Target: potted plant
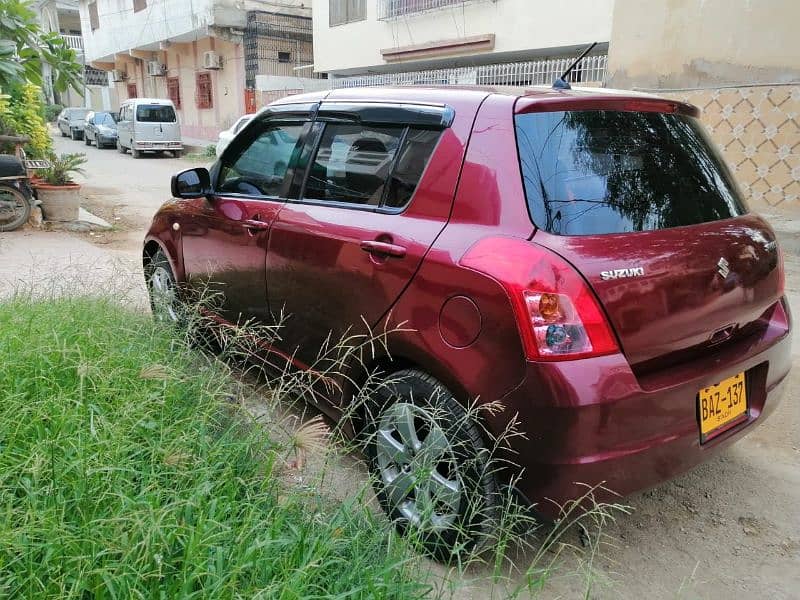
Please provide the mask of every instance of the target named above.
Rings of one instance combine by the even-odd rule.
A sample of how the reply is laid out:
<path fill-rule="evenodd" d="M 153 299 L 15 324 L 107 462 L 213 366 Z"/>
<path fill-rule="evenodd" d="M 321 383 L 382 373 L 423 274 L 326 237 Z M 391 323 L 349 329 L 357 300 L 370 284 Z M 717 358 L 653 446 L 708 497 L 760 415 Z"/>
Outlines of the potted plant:
<path fill-rule="evenodd" d="M 50 166 L 40 172 L 41 179 L 34 184 L 45 219 L 49 221 L 73 221 L 78 219 L 80 206 L 79 185 L 72 180 L 71 174 L 84 172 L 80 167 L 87 162 L 85 154 L 79 153 L 72 154 L 62 154 L 58 156 L 51 154 L 49 158 Z"/>

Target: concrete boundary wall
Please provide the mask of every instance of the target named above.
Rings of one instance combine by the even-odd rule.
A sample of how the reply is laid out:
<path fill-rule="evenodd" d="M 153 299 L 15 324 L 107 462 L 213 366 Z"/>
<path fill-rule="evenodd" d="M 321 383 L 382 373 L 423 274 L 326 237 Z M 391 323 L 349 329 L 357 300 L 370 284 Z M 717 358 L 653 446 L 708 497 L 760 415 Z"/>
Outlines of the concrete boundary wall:
<path fill-rule="evenodd" d="M 645 90 L 696 105 L 702 110 L 701 118 L 724 155 L 743 189 L 753 209 L 773 208 L 781 210 L 797 210 L 800 206 L 800 82 L 793 84 L 780 84 L 681 90 Z"/>

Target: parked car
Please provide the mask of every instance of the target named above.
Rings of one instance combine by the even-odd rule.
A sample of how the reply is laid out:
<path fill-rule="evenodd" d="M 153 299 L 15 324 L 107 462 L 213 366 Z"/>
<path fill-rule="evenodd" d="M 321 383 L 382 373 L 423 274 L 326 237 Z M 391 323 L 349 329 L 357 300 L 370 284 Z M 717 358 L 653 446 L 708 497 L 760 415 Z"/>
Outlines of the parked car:
<path fill-rule="evenodd" d="M 773 229 L 763 218 L 750 212 L 728 168 L 711 145 L 692 105 L 631 92 L 534 90 L 518 95 L 482 90 L 410 89 L 345 89 L 284 99 L 262 110 L 210 170 L 193 168 L 173 176 L 172 200 L 157 212 L 145 239 L 144 268 L 156 316 L 180 320 L 179 301 L 208 286 L 222 294 L 215 316 L 223 324 L 249 319 L 266 324 L 285 313 L 279 339 L 264 347 L 272 363 L 282 356 L 298 369 L 319 368 L 318 351 L 365 324 L 386 340 L 344 366 L 337 386 L 326 386 L 315 399 L 334 420 L 346 412 L 367 372 L 386 378 L 348 424 L 364 433 L 381 503 L 401 529 L 416 529 L 432 553 L 445 556 L 452 546 L 478 541 L 491 524 L 499 487 L 510 482 L 543 516 L 558 517 L 559 507 L 596 484 L 599 502 L 658 484 L 706 460 L 764 421 L 778 403 L 791 365 L 789 308 L 785 297 L 783 262 Z M 521 432 L 499 456 L 516 466 L 502 469 L 487 467 L 493 436 L 500 436 L 514 417 Z M 502 411 L 469 411 L 466 406 L 500 401 Z"/>
<path fill-rule="evenodd" d="M 86 115 L 89 113 L 89 108 L 69 107 L 62 110 L 57 119 L 57 125 L 63 138 L 69 136 L 74 140 L 80 140 L 83 136 Z"/>
<path fill-rule="evenodd" d="M 93 141 L 98 148 L 109 147 L 116 147 L 118 137 L 116 117 L 115 113 L 102 111 L 104 112 L 91 112 L 87 114 L 84 135 L 84 141 L 88 147 Z"/>
<path fill-rule="evenodd" d="M 253 114 L 248 114 L 242 116 L 229 128 L 220 132 L 218 137 L 218 141 L 215 148 L 216 156 L 219 157 L 235 136 L 252 118 Z"/>
<path fill-rule="evenodd" d="M 139 158 L 143 152 L 153 152 L 161 154 L 166 150 L 171 152 L 174 157 L 179 157 L 183 148 L 180 128 L 173 102 L 167 99 L 141 98 L 134 98 L 121 103 L 117 126 L 118 132 L 117 147 L 120 153 L 124 153 L 129 150 L 134 158 Z"/>

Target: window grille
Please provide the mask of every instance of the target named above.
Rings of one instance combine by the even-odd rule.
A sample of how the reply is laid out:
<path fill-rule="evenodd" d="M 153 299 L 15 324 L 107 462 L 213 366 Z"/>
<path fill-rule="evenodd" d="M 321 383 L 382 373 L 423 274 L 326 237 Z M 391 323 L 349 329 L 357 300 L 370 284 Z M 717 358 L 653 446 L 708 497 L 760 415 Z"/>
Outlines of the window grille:
<path fill-rule="evenodd" d="M 196 74 L 196 105 L 198 109 L 209 109 L 213 107 L 211 74 L 207 72 L 201 72 Z"/>
<path fill-rule="evenodd" d="M 181 100 L 179 78 L 177 77 L 168 77 L 166 81 L 168 97 L 172 102 L 176 109 L 181 109 Z"/>

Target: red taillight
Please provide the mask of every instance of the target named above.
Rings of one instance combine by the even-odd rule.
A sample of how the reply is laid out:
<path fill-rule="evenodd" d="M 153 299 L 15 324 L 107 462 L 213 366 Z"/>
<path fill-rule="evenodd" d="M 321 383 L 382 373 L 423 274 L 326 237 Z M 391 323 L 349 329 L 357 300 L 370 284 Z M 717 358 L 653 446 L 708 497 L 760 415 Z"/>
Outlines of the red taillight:
<path fill-rule="evenodd" d="M 494 278 L 505 288 L 513 307 L 527 357 L 536 360 L 567 360 L 609 354 L 618 352 L 617 341 L 593 293 L 578 272 L 561 257 L 534 243 L 511 238 L 492 237 L 482 239 L 469 249 L 459 264 L 486 274 Z"/>

